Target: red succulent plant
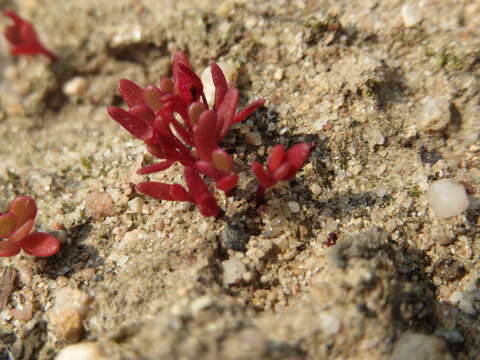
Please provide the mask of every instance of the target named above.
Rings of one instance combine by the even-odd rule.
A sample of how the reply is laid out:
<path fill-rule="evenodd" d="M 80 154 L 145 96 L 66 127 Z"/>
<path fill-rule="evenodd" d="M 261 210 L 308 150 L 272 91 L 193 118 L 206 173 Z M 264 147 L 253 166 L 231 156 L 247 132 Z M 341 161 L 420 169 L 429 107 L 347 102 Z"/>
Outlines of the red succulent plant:
<path fill-rule="evenodd" d="M 218 210 L 217 203 L 200 174 L 204 175 L 214 180 L 218 189 L 227 192 L 237 185 L 238 177 L 234 172 L 232 157 L 218 144 L 227 134 L 231 126 L 242 121 L 263 104 L 263 100 L 255 101 L 241 111 L 237 112 L 239 93 L 234 84 L 228 83 L 220 67 L 214 62 L 210 67 L 216 91 L 213 108 L 210 110 L 203 91 L 203 85 L 198 75 L 194 73 L 184 52 L 176 52 L 172 65 L 173 79 L 162 78 L 158 87 L 152 85 L 142 88 L 129 80 L 123 79 L 119 81 L 119 92 L 130 109 L 126 110 L 116 107 L 108 107 L 108 114 L 134 136 L 144 141 L 150 154 L 164 161 L 141 168 L 138 174 L 148 174 L 168 169 L 174 162 L 180 162 L 185 168 L 184 175 L 188 191 L 179 184 L 170 185 L 159 182 L 145 182 L 138 184 L 137 190 L 155 198 L 165 200 L 190 201 L 196 204 L 204 216 L 217 216 Z"/>
<path fill-rule="evenodd" d="M 28 196 L 18 196 L 10 203 L 8 212 L 0 215 L 0 238 L 6 238 L 6 240 L 0 241 L 0 257 L 7 257 L 17 255 L 22 250 L 28 254 L 40 257 L 47 257 L 53 255 L 59 251 L 61 246 L 60 240 L 50 234 L 41 232 L 35 232 L 31 233 L 37 212 L 37 208 L 35 200 Z"/>
<path fill-rule="evenodd" d="M 13 11 L 9 10 L 4 10 L 3 13 L 13 21 L 13 25 L 8 26 L 4 31 L 4 36 L 11 45 L 10 52 L 14 55 L 36 55 L 41 54 L 47 56 L 52 61 L 56 61 L 57 56 L 54 54 L 43 45 L 39 39 L 37 34 L 32 24 L 23 19 Z"/>
<path fill-rule="evenodd" d="M 162 161 L 139 169 L 137 174 L 148 174 L 165 170 L 177 161 L 184 166 L 184 176 L 188 190 L 179 184 L 168 184 L 152 181 L 139 183 L 136 190 L 160 200 L 195 202 L 203 216 L 218 216 L 217 202 L 201 175 L 214 180 L 217 188 L 227 193 L 237 185 L 238 177 L 234 170 L 232 158 L 220 145 L 221 140 L 225 137 L 232 126 L 244 120 L 263 104 L 265 100 L 258 100 L 248 105 L 241 111 L 237 111 L 239 100 L 239 92 L 234 83 L 228 83 L 220 67 L 214 63 L 209 66 L 215 88 L 214 103 L 212 107 L 208 105 L 200 78 L 192 69 L 187 57 L 183 52 L 177 52 L 173 58 L 172 69 L 172 78 L 162 78 L 158 86 L 149 85 L 144 88 L 127 79 L 119 80 L 119 93 L 128 106 L 128 110 L 113 106 L 108 108 L 108 114 L 131 134 L 145 143 L 148 152 Z M 288 176 L 293 176 L 303 164 L 308 156 L 310 144 L 299 144 L 287 155 L 289 167 Z M 301 166 L 297 158 L 304 156 Z"/>
<path fill-rule="evenodd" d="M 260 162 L 254 161 L 251 166 L 254 173 L 259 182 L 259 185 L 257 189 L 257 201 L 262 201 L 267 188 L 274 186 L 277 182 L 290 180 L 303 166 L 310 154 L 311 150 L 315 145 L 311 143 L 298 143 L 292 147 L 287 151 L 285 151 L 284 146 L 280 144 L 274 146 L 267 160 L 267 167 L 266 171 Z"/>

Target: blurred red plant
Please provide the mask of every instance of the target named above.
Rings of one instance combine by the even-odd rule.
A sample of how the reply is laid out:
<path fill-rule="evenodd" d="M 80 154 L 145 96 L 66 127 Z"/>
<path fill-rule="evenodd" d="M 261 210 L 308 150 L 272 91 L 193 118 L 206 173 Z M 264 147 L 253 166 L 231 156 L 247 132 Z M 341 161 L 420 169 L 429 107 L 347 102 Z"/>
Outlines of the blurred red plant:
<path fill-rule="evenodd" d="M 14 11 L 8 10 L 4 10 L 3 13 L 13 21 L 13 25 L 7 26 L 4 31 L 4 36 L 11 45 L 10 52 L 13 55 L 36 55 L 41 54 L 46 56 L 52 61 L 56 61 L 57 56 L 54 54 L 43 45 L 39 39 L 37 34 L 32 24 L 19 16 Z"/>
<path fill-rule="evenodd" d="M 162 78 L 158 87 L 152 85 L 142 88 L 126 78 L 119 81 L 119 92 L 128 107 L 128 111 L 118 107 L 108 107 L 108 114 L 136 138 L 143 140 L 149 153 L 163 161 L 141 168 L 137 174 L 149 174 L 167 169 L 177 161 L 184 166 L 184 176 L 188 190 L 178 183 L 172 185 L 159 182 L 143 182 L 137 185 L 137 190 L 160 200 L 195 202 L 203 216 L 218 216 L 217 202 L 200 174 L 214 180 L 218 189 L 227 193 L 238 184 L 238 176 L 234 171 L 232 157 L 219 144 L 233 125 L 243 121 L 265 102 L 257 100 L 248 105 L 241 111 L 237 111 L 239 100 L 239 92 L 234 83 L 228 83 L 220 67 L 215 63 L 209 65 L 215 89 L 214 105 L 210 109 L 203 90 L 203 85 L 197 74 L 193 71 L 186 55 L 180 51 L 175 54 L 172 64 L 172 78 Z M 292 177 L 300 167 L 292 166 L 289 173 Z M 292 157 L 297 152 L 292 149 Z"/>
<path fill-rule="evenodd" d="M 37 208 L 35 200 L 28 196 L 18 196 L 10 203 L 8 212 L 0 215 L 0 238 L 6 238 L 6 240 L 0 241 L 0 257 L 8 257 L 17 255 L 22 250 L 28 254 L 40 257 L 47 257 L 53 255 L 59 251 L 62 243 L 57 238 L 50 234 L 41 232 L 35 232 L 31 233 L 37 212 Z"/>

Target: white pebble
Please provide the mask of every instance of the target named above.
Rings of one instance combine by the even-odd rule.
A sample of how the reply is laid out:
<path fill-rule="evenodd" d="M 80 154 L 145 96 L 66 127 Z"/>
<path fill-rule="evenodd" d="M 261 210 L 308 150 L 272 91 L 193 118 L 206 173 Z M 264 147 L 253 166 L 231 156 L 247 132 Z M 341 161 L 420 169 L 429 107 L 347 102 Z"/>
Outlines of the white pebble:
<path fill-rule="evenodd" d="M 86 342 L 84 343 L 80 343 L 68 346 L 62 349 L 55 358 L 55 360 L 108 360 L 102 353 L 101 349 L 96 343 L 90 342 Z"/>
<path fill-rule="evenodd" d="M 63 87 L 63 91 L 67 96 L 80 95 L 84 93 L 86 89 L 88 84 L 86 79 L 82 77 L 78 76 L 71 79 L 65 83 Z"/>
<path fill-rule="evenodd" d="M 421 114 L 417 121 L 417 125 L 418 129 L 425 131 L 437 131 L 441 130 L 447 126 L 450 120 L 450 113 L 449 109 L 450 103 L 446 96 L 435 98 L 429 96 L 424 99 L 423 104 L 423 114 Z"/>
<path fill-rule="evenodd" d="M 332 336 L 336 335 L 341 331 L 342 325 L 341 319 L 336 314 L 329 312 L 321 312 L 318 316 L 318 320 L 321 327 L 325 336 Z"/>
<path fill-rule="evenodd" d="M 230 285 L 235 284 L 242 280 L 244 275 L 246 272 L 246 265 L 240 261 L 234 258 L 233 258 L 226 261 L 222 262 L 223 276 L 223 282 L 226 287 Z"/>
<path fill-rule="evenodd" d="M 291 201 L 289 201 L 288 204 L 288 206 L 291 212 L 293 213 L 297 213 L 301 210 L 300 206 L 297 202 Z"/>
<path fill-rule="evenodd" d="M 143 204 L 144 204 L 143 199 L 139 197 L 136 197 L 134 198 L 128 202 L 128 208 L 127 212 L 130 213 L 135 213 L 139 214 L 142 212 Z"/>
<path fill-rule="evenodd" d="M 213 301 L 207 294 L 196 299 L 191 303 L 190 307 L 191 313 L 195 316 L 201 311 L 209 307 L 213 302 Z"/>
<path fill-rule="evenodd" d="M 466 192 L 464 186 L 450 179 L 442 179 L 431 184 L 427 192 L 427 197 L 430 208 L 431 208 L 436 216 L 443 218 L 453 217 L 462 213 L 468 208 L 469 204 Z"/>
<path fill-rule="evenodd" d="M 403 22 L 405 27 L 412 27 L 418 24 L 422 19 L 422 17 L 419 10 L 417 6 L 413 4 L 405 4 L 402 8 L 401 10 L 401 14 Z"/>

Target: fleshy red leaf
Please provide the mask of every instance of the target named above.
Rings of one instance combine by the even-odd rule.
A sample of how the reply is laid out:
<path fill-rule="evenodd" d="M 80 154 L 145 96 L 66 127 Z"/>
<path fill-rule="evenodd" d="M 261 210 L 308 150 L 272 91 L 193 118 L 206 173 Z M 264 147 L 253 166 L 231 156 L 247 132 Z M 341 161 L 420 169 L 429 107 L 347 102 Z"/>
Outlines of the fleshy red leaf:
<path fill-rule="evenodd" d="M 222 174 L 214 168 L 212 164 L 206 161 L 200 160 L 195 162 L 195 168 L 203 174 L 210 178 L 217 180 L 221 178 Z"/>
<path fill-rule="evenodd" d="M 225 174 L 230 173 L 233 169 L 233 162 L 231 156 L 224 150 L 220 148 L 216 148 L 212 153 L 212 162 L 215 168 L 219 171 Z"/>
<path fill-rule="evenodd" d="M 146 166 L 141 168 L 142 169 L 137 170 L 137 174 L 142 175 L 144 175 L 162 171 L 167 169 L 175 162 L 170 160 L 166 160 L 166 161 L 161 162 Z"/>
<path fill-rule="evenodd" d="M 227 91 L 228 91 L 228 86 L 227 81 L 224 74 L 222 70 L 215 62 L 210 65 L 210 69 L 215 89 L 215 94 L 214 109 L 217 110 L 221 104 Z"/>
<path fill-rule="evenodd" d="M 0 215 L 0 238 L 6 238 L 10 236 L 15 230 L 17 225 L 17 220 L 14 214 L 10 213 L 6 213 L 8 214 L 4 214 Z"/>
<path fill-rule="evenodd" d="M 257 161 L 253 161 L 251 166 L 253 172 L 260 183 L 264 188 L 272 187 L 275 183 L 275 181 L 270 174 L 266 172 L 262 165 L 262 164 Z"/>
<path fill-rule="evenodd" d="M 179 64 L 182 64 L 188 68 L 192 69 L 191 68 L 191 66 L 187 56 L 183 51 L 177 51 L 174 55 L 172 63 L 172 66 L 175 66 Z"/>
<path fill-rule="evenodd" d="M 218 216 L 218 206 L 216 200 L 209 191 L 207 186 L 197 172 L 197 171 L 190 167 L 186 167 L 184 171 L 184 175 L 186 183 L 190 193 L 203 216 Z"/>
<path fill-rule="evenodd" d="M 16 45 L 20 43 L 21 41 L 20 35 L 16 27 L 14 26 L 9 26 L 5 28 L 4 33 L 5 38 L 13 45 Z"/>
<path fill-rule="evenodd" d="M 190 122 L 192 126 L 196 125 L 201 114 L 206 110 L 207 110 L 205 105 L 203 103 L 199 102 L 195 102 L 190 105 L 188 111 L 188 115 Z"/>
<path fill-rule="evenodd" d="M 174 62 L 172 71 L 174 78 L 174 88 L 175 92 L 179 95 L 188 103 L 199 100 L 203 92 L 203 85 L 200 78 L 198 76 L 191 68 L 188 64 L 188 66 L 181 62 Z"/>
<path fill-rule="evenodd" d="M 284 149 L 284 145 L 278 144 L 273 147 L 269 156 L 267 160 L 267 165 L 270 172 L 275 172 L 281 164 L 285 162 L 286 158 L 286 154 Z"/>
<path fill-rule="evenodd" d="M 125 129 L 131 134 L 135 137 L 142 140 L 147 140 L 153 136 L 153 129 L 138 117 L 120 108 L 111 106 L 107 110 L 110 117 L 116 121 Z"/>
<path fill-rule="evenodd" d="M 235 113 L 237 109 L 239 98 L 239 92 L 237 88 L 232 88 L 227 91 L 224 97 L 222 103 L 217 111 L 218 115 L 218 121 L 217 130 L 219 130 L 219 138 L 222 139 L 228 132 L 233 123 Z M 221 124 L 221 129 L 218 128 Z"/>
<path fill-rule="evenodd" d="M 254 112 L 254 111 L 265 103 L 265 101 L 266 100 L 260 99 L 253 102 L 236 114 L 231 125 L 238 123 L 244 120 Z"/>
<path fill-rule="evenodd" d="M 9 240 L 3 240 L 5 241 L 0 241 L 0 257 L 8 257 L 17 255 L 20 251 L 20 247 L 18 246 L 13 242 Z"/>
<path fill-rule="evenodd" d="M 227 192 L 236 186 L 238 182 L 238 177 L 236 174 L 232 173 L 225 176 L 218 181 L 217 181 L 216 185 L 219 190 L 224 190 L 222 191 Z"/>
<path fill-rule="evenodd" d="M 133 82 L 127 79 L 121 79 L 119 82 L 118 89 L 121 96 L 127 105 L 130 107 L 137 105 L 144 105 L 143 94 L 143 89 L 139 86 Z"/>
<path fill-rule="evenodd" d="M 174 200 L 179 201 L 195 202 L 194 201 L 194 200 L 190 194 L 188 193 L 184 187 L 178 184 L 173 184 L 170 189 L 170 194 Z"/>
<path fill-rule="evenodd" d="M 39 257 L 46 257 L 51 256 L 55 254 L 60 250 L 61 244 L 60 240 L 54 236 L 50 234 L 41 232 L 36 232 L 31 234 L 17 243 L 26 253 Z"/>
<path fill-rule="evenodd" d="M 215 112 L 211 110 L 207 110 L 200 115 L 198 123 L 194 128 L 193 138 L 198 157 L 202 160 L 209 162 L 211 161 L 211 157 L 212 151 L 216 149 L 217 147 L 216 131 L 217 125 L 217 117 Z"/>
<path fill-rule="evenodd" d="M 3 10 L 4 15 L 8 17 L 14 22 L 15 26 L 19 26 L 26 22 L 26 21 L 19 16 L 13 11 L 8 9 L 4 9 L 6 10 Z"/>
<path fill-rule="evenodd" d="M 290 148 L 287 152 L 287 161 L 290 165 L 291 168 L 287 177 L 287 179 L 293 177 L 301 168 L 304 164 L 308 158 L 310 154 L 310 152 L 314 145 L 310 143 L 299 143 Z"/>
<path fill-rule="evenodd" d="M 131 114 L 139 118 L 145 123 L 149 125 L 152 125 L 154 121 L 155 117 L 155 113 L 146 105 L 136 105 L 131 107 L 128 111 Z"/>
<path fill-rule="evenodd" d="M 169 78 L 165 77 L 160 80 L 160 82 L 159 87 L 161 91 L 167 94 L 172 94 L 174 89 L 174 87 L 173 83 Z"/>
<path fill-rule="evenodd" d="M 9 204 L 9 213 L 15 215 L 17 223 L 17 228 L 22 225 L 27 221 L 35 219 L 37 212 L 37 208 L 36 203 L 34 199 L 28 196 L 18 196 Z"/>
<path fill-rule="evenodd" d="M 159 182 L 142 182 L 136 185 L 136 189 L 140 192 L 159 200 L 166 200 L 170 201 L 174 200 L 170 192 L 171 185 Z"/>
<path fill-rule="evenodd" d="M 143 99 L 145 103 L 151 110 L 155 112 L 159 110 L 162 106 L 161 98 L 163 94 L 162 93 L 159 89 L 152 85 L 150 85 L 143 89 Z"/>
<path fill-rule="evenodd" d="M 9 236 L 9 240 L 16 242 L 21 241 L 21 240 L 29 235 L 34 225 L 34 219 L 32 219 L 27 221 L 22 225 L 15 230 L 14 233 Z"/>
<path fill-rule="evenodd" d="M 187 185 L 189 192 L 193 197 L 196 200 L 202 196 L 209 193 L 208 187 L 202 179 L 196 170 L 190 167 L 186 167 L 184 170 L 184 175 Z"/>
<path fill-rule="evenodd" d="M 196 204 L 200 211 L 203 216 L 208 217 L 214 217 L 218 216 L 219 211 L 217 202 L 215 198 L 210 194 L 207 194 L 196 201 Z"/>
<path fill-rule="evenodd" d="M 273 178 L 277 181 L 286 180 L 288 177 L 291 167 L 289 163 L 287 162 L 286 162 L 282 164 L 272 173 Z"/>

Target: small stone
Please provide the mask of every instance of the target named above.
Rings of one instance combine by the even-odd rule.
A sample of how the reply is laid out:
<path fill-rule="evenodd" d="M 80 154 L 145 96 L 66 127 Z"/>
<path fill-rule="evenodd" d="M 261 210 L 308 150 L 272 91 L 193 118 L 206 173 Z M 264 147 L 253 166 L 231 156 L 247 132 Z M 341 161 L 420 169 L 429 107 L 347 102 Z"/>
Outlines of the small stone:
<path fill-rule="evenodd" d="M 449 352 L 444 340 L 438 337 L 408 332 L 401 335 L 401 336 L 395 345 L 389 360 L 408 360 L 417 359 L 440 360 L 453 360 L 452 356 Z"/>
<path fill-rule="evenodd" d="M 224 18 L 228 17 L 234 10 L 235 8 L 235 1 L 231 0 L 226 0 L 221 3 L 216 10 L 216 14 L 221 17 Z"/>
<path fill-rule="evenodd" d="M 401 12 L 401 14 L 403 22 L 405 27 L 412 27 L 418 24 L 422 19 L 421 13 L 420 12 L 418 8 L 415 4 L 406 4 L 402 7 Z"/>
<path fill-rule="evenodd" d="M 50 318 L 49 324 L 53 326 L 53 331 L 58 338 L 68 343 L 78 342 L 83 332 L 82 318 L 80 314 L 76 311 L 72 309 L 67 309 L 67 310 L 56 312 L 54 316 L 52 315 Z"/>
<path fill-rule="evenodd" d="M 64 84 L 63 88 L 63 92 L 68 96 L 82 95 L 85 91 L 87 88 L 88 84 L 87 80 L 83 77 L 78 76 L 71 79 Z"/>
<path fill-rule="evenodd" d="M 450 102 L 446 96 L 436 98 L 430 97 L 425 98 L 423 102 L 423 114 L 421 114 L 417 121 L 417 125 L 418 129 L 425 131 L 438 131 L 443 129 L 447 126 L 450 121 L 450 109 L 449 111 Z"/>
<path fill-rule="evenodd" d="M 101 219 L 101 218 L 114 215 L 116 211 L 114 202 L 112 198 L 108 193 L 102 192 L 94 192 L 87 196 L 86 201 L 86 207 L 91 211 L 93 219 L 97 220 Z"/>
<path fill-rule="evenodd" d="M 281 68 L 277 68 L 276 71 L 275 71 L 273 76 L 274 80 L 278 81 L 282 80 L 282 79 L 284 75 L 284 70 Z"/>
<path fill-rule="evenodd" d="M 444 281 L 452 281 L 457 280 L 461 278 L 465 275 L 466 271 L 463 265 L 451 258 L 452 257 L 448 257 L 438 260 L 434 265 L 433 270 L 435 275 L 439 277 Z"/>
<path fill-rule="evenodd" d="M 340 320 L 339 316 L 331 312 L 323 312 L 318 315 L 318 320 L 320 325 L 322 329 L 322 333 L 326 336 L 332 336 L 336 335 L 341 331 L 342 325 L 341 318 Z"/>
<path fill-rule="evenodd" d="M 250 235 L 243 226 L 237 225 L 226 225 L 221 234 L 221 239 L 223 243 L 226 247 L 235 251 L 242 251 L 242 252 L 246 250 L 246 245 L 250 239 Z"/>
<path fill-rule="evenodd" d="M 196 299 L 191 303 L 190 307 L 191 313 L 195 316 L 201 311 L 209 307 L 213 302 L 212 298 L 207 295 L 205 295 Z"/>
<path fill-rule="evenodd" d="M 246 143 L 250 145 L 259 146 L 262 144 L 262 138 L 259 132 L 250 132 L 246 134 L 244 138 Z"/>
<path fill-rule="evenodd" d="M 246 265 L 242 262 L 234 258 L 233 258 L 226 261 L 222 262 L 221 266 L 223 271 L 223 282 L 225 286 L 228 286 L 239 283 L 243 279 L 245 274 L 247 270 Z"/>
<path fill-rule="evenodd" d="M 134 198 L 128 202 L 128 208 L 127 212 L 129 213 L 133 213 L 140 214 L 142 211 L 144 202 L 142 198 L 138 197 L 136 197 Z"/>
<path fill-rule="evenodd" d="M 55 360 L 109 360 L 104 355 L 99 345 L 93 342 L 86 342 L 67 346 L 60 351 L 55 358 Z"/>
<path fill-rule="evenodd" d="M 322 190 L 321 186 L 316 183 L 313 183 L 310 187 L 310 192 L 311 190 L 314 195 L 320 195 L 322 191 Z"/>
<path fill-rule="evenodd" d="M 300 212 L 301 208 L 299 204 L 298 203 L 293 201 L 289 201 L 288 204 L 288 206 L 290 210 L 292 213 L 296 213 Z"/>
<path fill-rule="evenodd" d="M 427 192 L 427 197 L 430 207 L 436 216 L 443 218 L 453 217 L 462 213 L 468 208 L 469 203 L 464 186 L 451 179 L 442 179 L 431 184 Z"/>
<path fill-rule="evenodd" d="M 87 282 L 91 280 L 95 275 L 96 273 L 95 269 L 91 268 L 86 268 L 78 272 L 79 276 L 85 281 Z"/>
<path fill-rule="evenodd" d="M 49 323 L 52 327 L 55 334 L 59 339 L 69 343 L 75 342 L 79 340 L 83 331 L 83 326 L 82 322 L 88 310 L 89 305 L 92 300 L 92 298 L 80 290 L 71 288 L 61 288 L 56 291 L 55 305 L 49 313 Z"/>

